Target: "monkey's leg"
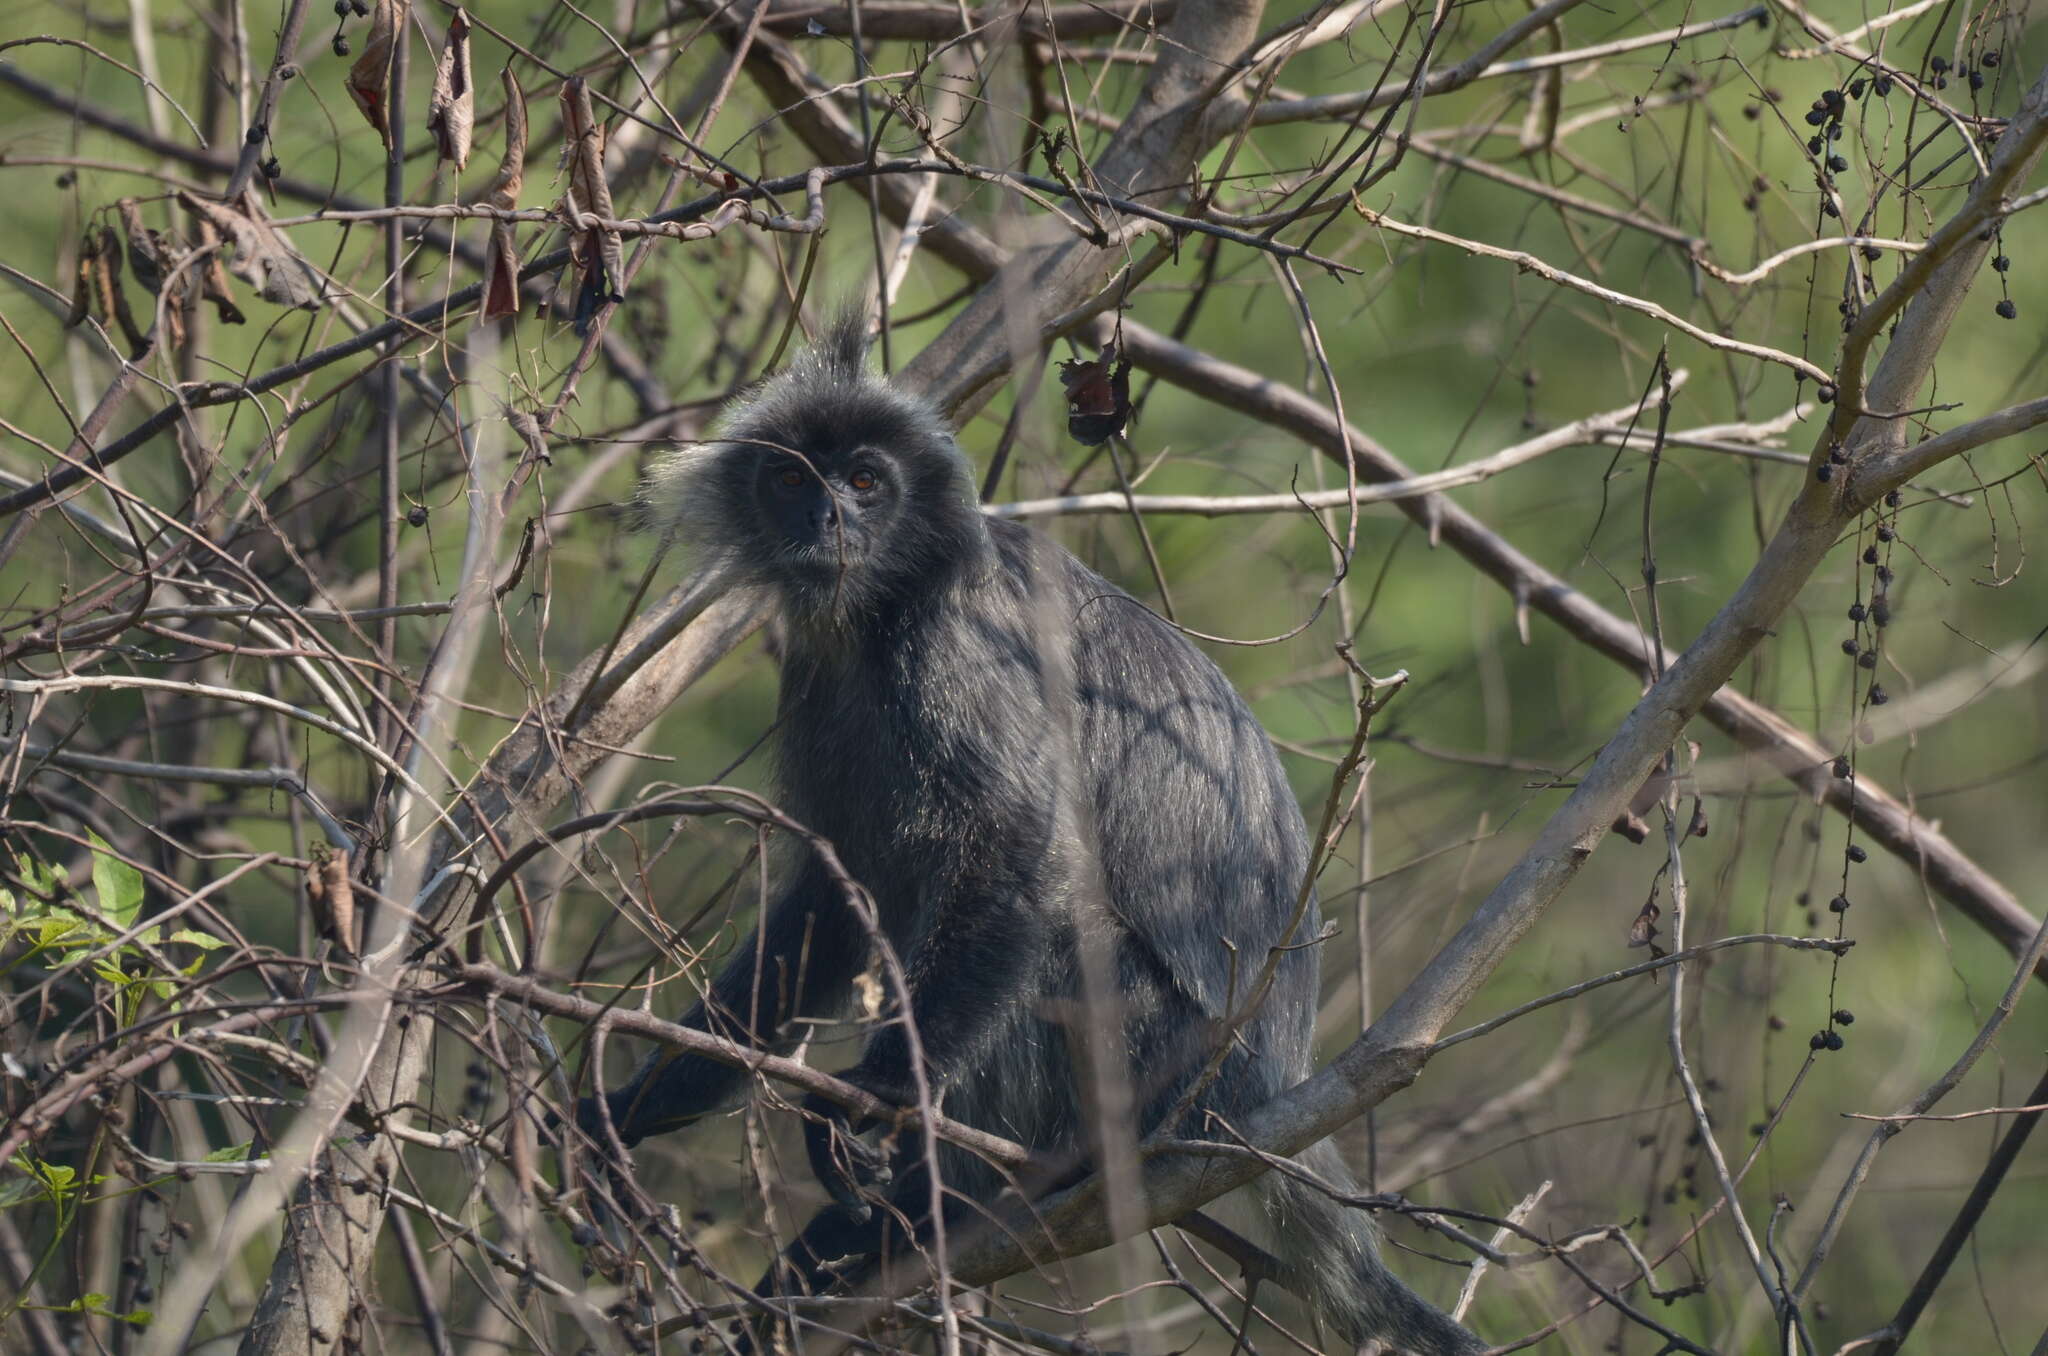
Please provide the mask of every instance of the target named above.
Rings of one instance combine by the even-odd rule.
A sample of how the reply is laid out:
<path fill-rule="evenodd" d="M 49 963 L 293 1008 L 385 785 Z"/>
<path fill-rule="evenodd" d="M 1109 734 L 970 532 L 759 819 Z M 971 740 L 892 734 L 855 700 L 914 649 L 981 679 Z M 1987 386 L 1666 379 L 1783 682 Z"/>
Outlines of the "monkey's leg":
<path fill-rule="evenodd" d="M 859 1285 L 890 1259 L 911 1257 L 928 1246 L 933 1235 L 930 1213 L 930 1178 L 920 1146 L 897 1155 L 893 1189 L 863 1218 L 839 1205 L 828 1206 L 811 1219 L 758 1282 L 754 1292 L 766 1298 L 819 1296 Z M 820 1315 L 820 1327 L 837 1328 L 833 1320 Z M 957 1212 L 947 1209 L 949 1219 Z"/>
<path fill-rule="evenodd" d="M 711 993 L 680 1018 L 681 1025 L 781 1053 L 795 1043 L 788 1027 L 798 1014 L 819 1014 L 838 1007 L 867 958 L 867 938 L 835 882 L 814 859 L 808 860 L 769 910 L 767 918 L 714 981 Z M 603 1095 L 603 1111 L 594 1097 L 579 1103 L 578 1122 L 602 1152 L 607 1148 L 605 1114 L 627 1148 L 648 1136 L 683 1127 L 737 1098 L 748 1076 L 741 1068 L 701 1056 L 662 1051 L 649 1058 L 626 1086 Z"/>

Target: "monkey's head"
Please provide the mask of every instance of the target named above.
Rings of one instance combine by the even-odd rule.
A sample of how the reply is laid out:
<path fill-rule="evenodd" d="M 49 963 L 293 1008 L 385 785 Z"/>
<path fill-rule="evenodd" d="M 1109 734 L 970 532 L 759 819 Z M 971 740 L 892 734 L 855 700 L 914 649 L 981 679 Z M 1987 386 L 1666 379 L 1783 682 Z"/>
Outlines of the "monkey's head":
<path fill-rule="evenodd" d="M 763 383 L 727 411 L 717 439 L 677 453 L 650 478 L 648 497 L 654 518 L 687 546 L 778 592 L 793 621 L 828 621 L 874 611 L 904 597 L 929 595 L 937 583 L 984 567 L 993 555 L 986 523 L 977 505 L 971 467 L 942 417 L 930 405 L 867 371 L 865 320 L 855 313 L 842 318 L 783 372 Z"/>

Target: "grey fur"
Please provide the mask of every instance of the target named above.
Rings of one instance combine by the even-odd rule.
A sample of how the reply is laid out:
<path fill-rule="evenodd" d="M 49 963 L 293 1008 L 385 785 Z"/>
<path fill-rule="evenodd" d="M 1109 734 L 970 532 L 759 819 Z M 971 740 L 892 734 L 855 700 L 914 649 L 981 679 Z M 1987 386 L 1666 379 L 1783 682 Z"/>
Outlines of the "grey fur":
<path fill-rule="evenodd" d="M 672 460 L 651 484 L 652 512 L 690 548 L 771 589 L 780 601 L 784 643 L 778 778 L 782 804 L 829 840 L 876 902 L 883 931 L 906 969 L 929 1079 L 949 1115 L 1085 1166 L 1092 1130 L 1075 1070 L 1074 1043 L 1121 1065 L 1142 1133 L 1156 1130 L 1202 1065 L 1234 995 L 1283 938 L 1307 863 L 1306 831 L 1272 745 L 1222 673 L 1184 638 L 1045 537 L 979 513 L 970 467 L 938 413 L 868 373 L 859 329 L 847 324 L 730 412 L 720 441 Z M 1378 1261 L 1369 1218 L 1275 1172 L 1254 1187 L 1271 1245 L 1345 1343 L 1377 1338 L 1425 1356 L 1465 1356 L 1485 1345 L 1413 1294 Z M 816 861 L 797 860 L 768 919 L 760 990 L 749 944 L 684 1022 L 770 1047 L 789 1048 L 806 1016 L 844 1009 L 869 952 L 862 932 Z M 1286 951 L 1272 992 L 1178 1131 L 1201 1135 L 1210 1112 L 1232 1121 L 1310 1074 L 1318 980 L 1315 948 Z M 797 1283 L 815 1287 L 906 1241 L 893 1231 L 923 1215 L 929 1189 L 915 1142 L 899 1152 L 885 1211 L 834 1206 L 812 1222 L 788 1256 Z M 744 1076 L 708 1060 L 657 1057 L 606 1100 L 625 1142 L 686 1124 L 738 1095 Z M 914 1101 L 903 1023 L 881 1025 L 848 1078 L 890 1100 Z M 947 1150 L 940 1167 L 957 1197 L 987 1203 L 1005 1184 L 981 1161 Z M 812 1135 L 814 1166 L 847 1203 L 863 1174 L 844 1169 L 845 1140 Z M 1333 1145 L 1319 1144 L 1300 1161 L 1340 1190 L 1352 1183 Z M 1102 984 L 1112 985 L 1122 1023 L 1099 1018 Z M 1313 910 L 1292 940 L 1317 935 Z"/>

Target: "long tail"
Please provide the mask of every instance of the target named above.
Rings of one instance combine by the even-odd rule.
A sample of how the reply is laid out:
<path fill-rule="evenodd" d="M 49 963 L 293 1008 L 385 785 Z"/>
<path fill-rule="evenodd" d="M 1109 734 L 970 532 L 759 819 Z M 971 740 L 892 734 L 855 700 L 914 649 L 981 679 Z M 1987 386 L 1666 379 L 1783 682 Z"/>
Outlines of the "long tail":
<path fill-rule="evenodd" d="M 1468 1356 L 1488 1349 L 1488 1345 L 1413 1292 L 1385 1267 L 1378 1256 L 1374 1227 L 1365 1212 L 1340 1205 L 1319 1190 L 1277 1171 L 1259 1178 L 1258 1188 L 1276 1254 L 1291 1270 L 1322 1320 L 1354 1349 L 1373 1338 L 1414 1356 Z M 1338 1190 L 1353 1190 L 1350 1174 L 1335 1146 L 1326 1140 L 1298 1156 L 1302 1166 Z"/>

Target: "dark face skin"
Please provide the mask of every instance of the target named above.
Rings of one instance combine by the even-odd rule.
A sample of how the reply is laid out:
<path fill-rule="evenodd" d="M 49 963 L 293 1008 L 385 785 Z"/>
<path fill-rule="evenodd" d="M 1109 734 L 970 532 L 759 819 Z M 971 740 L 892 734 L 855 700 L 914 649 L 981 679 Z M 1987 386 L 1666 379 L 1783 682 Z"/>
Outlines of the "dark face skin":
<path fill-rule="evenodd" d="M 901 496 L 892 460 L 875 449 L 857 448 L 845 452 L 829 451 L 801 457 L 790 451 L 763 449 L 754 486 L 761 522 L 778 563 L 811 580 L 858 570 L 886 539 Z"/>

